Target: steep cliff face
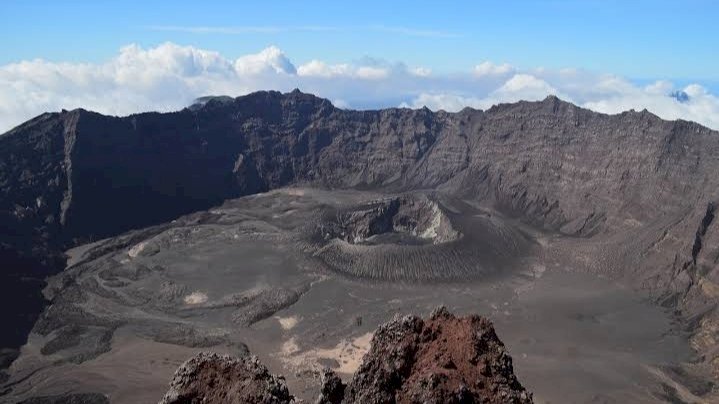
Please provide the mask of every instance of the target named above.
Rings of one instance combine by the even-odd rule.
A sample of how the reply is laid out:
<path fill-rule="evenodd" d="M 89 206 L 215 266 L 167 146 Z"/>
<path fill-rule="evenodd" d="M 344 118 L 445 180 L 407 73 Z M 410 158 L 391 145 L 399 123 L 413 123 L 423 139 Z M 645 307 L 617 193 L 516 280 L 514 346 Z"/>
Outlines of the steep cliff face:
<path fill-rule="evenodd" d="M 499 105 L 486 111 L 467 109 L 455 114 L 417 110 L 348 111 L 334 108 L 329 101 L 296 91 L 288 94 L 261 92 L 230 100 L 211 100 L 201 106 L 168 114 L 148 113 L 121 118 L 109 117 L 81 110 L 41 115 L 0 137 L 0 215 L 3 276 L 32 273 L 38 277 L 61 268 L 60 250 L 77 243 L 169 220 L 181 214 L 213 206 L 226 199 L 294 183 L 333 188 L 388 188 L 394 190 L 429 188 L 489 205 L 548 231 L 593 240 L 581 250 L 583 268 L 625 278 L 668 305 L 681 308 L 689 317 L 712 310 L 719 288 L 717 233 L 713 210 L 719 200 L 719 134 L 691 122 L 663 120 L 645 111 L 611 115 L 597 114 L 551 97 L 541 101 Z"/>
<path fill-rule="evenodd" d="M 0 268 L 0 317 L 7 326 L 0 336 L 0 347 L 15 347 L 25 342 L 28 330 L 43 307 L 42 288 L 42 278 L 61 269 L 65 261 L 57 240 L 62 230 L 60 222 L 60 206 L 67 188 L 66 165 L 66 133 L 72 132 L 73 117 L 69 114 L 63 119 L 57 114 L 43 114 L 0 138 Z"/>

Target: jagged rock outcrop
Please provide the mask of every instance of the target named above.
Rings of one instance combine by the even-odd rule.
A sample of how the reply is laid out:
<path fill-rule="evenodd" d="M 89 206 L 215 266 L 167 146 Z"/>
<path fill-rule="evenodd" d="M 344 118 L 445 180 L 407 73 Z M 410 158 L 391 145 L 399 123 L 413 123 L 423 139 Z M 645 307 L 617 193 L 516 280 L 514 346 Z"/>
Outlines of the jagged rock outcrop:
<path fill-rule="evenodd" d="M 316 401 L 316 404 L 341 404 L 344 398 L 346 386 L 336 373 L 334 373 L 330 368 L 324 368 L 321 377 L 321 383 L 320 394 Z"/>
<path fill-rule="evenodd" d="M 395 319 L 379 327 L 373 338 L 371 349 L 365 356 L 362 364 L 344 390 L 344 397 L 340 402 L 335 396 L 343 389 L 336 386 L 336 380 L 331 376 L 324 376 L 325 384 L 319 402 L 348 403 L 532 403 L 532 395 L 524 389 L 513 373 L 512 360 L 503 344 L 498 338 L 490 321 L 478 316 L 456 317 L 442 307 L 434 311 L 429 319 L 425 320 L 415 316 L 407 316 Z M 325 395 L 325 390 L 335 395 Z"/>
<path fill-rule="evenodd" d="M 170 384 L 170 388 L 159 404 L 228 404 L 232 403 L 281 404 L 294 403 L 294 398 L 290 394 L 283 378 L 271 374 L 263 364 L 254 356 L 249 356 L 237 358 L 208 353 L 201 353 L 187 361 L 178 368 Z"/>
<path fill-rule="evenodd" d="M 308 184 L 321 187 L 405 190 L 431 189 L 487 204 L 550 232 L 591 240 L 572 252 L 585 270 L 624 279 L 669 307 L 677 308 L 694 329 L 711 330 L 719 327 L 715 312 L 719 280 L 716 220 L 707 220 L 707 208 L 719 202 L 719 134 L 692 122 L 662 120 L 646 111 L 605 116 L 550 97 L 540 102 L 502 104 L 483 111 L 468 108 L 456 113 L 403 109 L 353 111 L 334 108 L 329 101 L 296 91 L 287 94 L 260 92 L 229 100 L 221 97 L 174 113 L 147 113 L 118 118 L 81 110 L 44 114 L 0 136 L 0 264 L 0 316 L 17 333 L 2 333 L 1 345 L 18 346 L 43 305 L 39 292 L 43 277 L 63 268 L 62 250 L 79 243 L 174 219 L 179 215 L 210 207 L 224 200 L 292 184 Z M 715 360 L 719 342 L 710 331 L 697 344 Z"/>
<path fill-rule="evenodd" d="M 532 394 L 525 390 L 514 374 L 511 359 L 489 320 L 479 316 L 456 317 L 442 307 L 434 311 L 429 319 L 424 320 L 416 316 L 399 317 L 379 327 L 372 340 L 372 346 L 349 384 L 345 385 L 339 377 L 329 369 L 324 370 L 317 404 L 352 404 L 369 403 L 382 404 L 401 403 L 450 404 L 454 403 L 521 404 L 533 403 Z M 238 359 L 214 354 L 202 353 L 187 361 L 177 370 L 167 393 L 159 404 L 204 403 L 293 403 L 295 399 L 289 393 L 282 377 L 274 376 L 253 356 Z"/>

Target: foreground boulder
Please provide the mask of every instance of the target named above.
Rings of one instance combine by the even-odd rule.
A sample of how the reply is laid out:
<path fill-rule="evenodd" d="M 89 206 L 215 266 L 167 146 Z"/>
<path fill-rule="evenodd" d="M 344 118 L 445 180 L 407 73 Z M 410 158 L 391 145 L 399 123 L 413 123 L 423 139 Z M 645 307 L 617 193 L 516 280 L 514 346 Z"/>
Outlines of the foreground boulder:
<path fill-rule="evenodd" d="M 281 404 L 295 402 L 289 392 L 283 377 L 270 374 L 267 368 L 254 356 L 237 358 L 210 353 L 201 353 L 187 361 L 178 368 L 170 384 L 170 388 L 159 404 L 232 403 Z"/>
<path fill-rule="evenodd" d="M 434 311 L 427 321 L 413 315 L 397 318 L 379 327 L 373 338 L 371 348 L 349 384 L 345 385 L 337 375 L 327 368 L 323 373 L 318 404 L 365 403 L 383 404 L 400 403 L 483 403 L 492 404 L 505 403 L 528 404 L 533 402 L 531 393 L 527 392 L 514 375 L 512 361 L 489 320 L 479 316 L 456 317 L 443 307 Z M 169 391 L 159 404 L 203 403 L 295 403 L 295 398 L 289 394 L 283 378 L 272 375 L 254 356 L 240 359 L 203 353 L 184 363 L 176 372 Z"/>
<path fill-rule="evenodd" d="M 365 356 L 362 364 L 347 387 L 342 403 L 532 403 L 532 395 L 524 389 L 513 373 L 512 360 L 488 319 L 475 315 L 457 318 L 442 307 L 434 311 L 428 321 L 412 315 L 390 321 L 379 328 L 373 337 L 371 349 Z M 332 380 L 329 376 L 324 380 Z"/>

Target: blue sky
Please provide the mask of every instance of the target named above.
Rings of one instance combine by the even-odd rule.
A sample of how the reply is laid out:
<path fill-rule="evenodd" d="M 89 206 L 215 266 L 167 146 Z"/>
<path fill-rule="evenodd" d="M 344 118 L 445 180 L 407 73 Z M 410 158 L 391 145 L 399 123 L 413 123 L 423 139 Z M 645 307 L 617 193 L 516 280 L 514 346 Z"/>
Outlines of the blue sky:
<path fill-rule="evenodd" d="M 44 111 L 81 107 L 118 116 L 148 110 L 168 111 L 184 107 L 196 97 L 211 94 L 242 95 L 252 91 L 301 89 L 322 96 L 345 108 L 423 107 L 453 111 L 466 106 L 486 108 L 497 103 L 541 99 L 551 93 L 581 106 L 606 113 L 645 108 L 665 119 L 688 119 L 719 129 L 719 0 L 662 0 L 378 1 L 347 2 L 337 1 L 136 1 L 57 1 L 1 0 L 0 13 L 0 133 Z"/>
<path fill-rule="evenodd" d="M 427 66 L 436 70 L 453 71 L 471 66 L 482 60 L 510 63 L 518 67 L 542 66 L 550 68 L 577 67 L 620 74 L 638 79 L 669 78 L 679 80 L 719 81 L 719 2 L 710 0 L 623 0 L 594 0 L 580 1 L 558 0 L 492 1 L 366 1 L 351 3 L 339 1 L 290 1 L 254 2 L 230 1 L 31 1 L 3 0 L 0 9 L 0 63 L 39 58 L 57 61 L 100 61 L 110 57 L 122 46 L 133 42 L 148 47 L 167 41 L 216 50 L 230 57 L 253 52 L 270 45 L 277 45 L 294 60 L 303 61 L 318 57 L 331 63 L 369 57 Z M 213 32 L 199 33 L 153 29 L 206 27 L 237 29 L 234 33 Z"/>

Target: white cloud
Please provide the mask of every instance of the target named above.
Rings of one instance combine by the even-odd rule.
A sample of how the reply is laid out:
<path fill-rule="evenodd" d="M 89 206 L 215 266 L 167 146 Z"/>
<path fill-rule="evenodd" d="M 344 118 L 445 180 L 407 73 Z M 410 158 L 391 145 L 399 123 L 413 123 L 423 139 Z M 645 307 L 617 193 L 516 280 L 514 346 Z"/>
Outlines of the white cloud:
<path fill-rule="evenodd" d="M 419 108 L 426 107 L 432 110 L 442 110 L 455 112 L 467 107 L 482 109 L 489 106 L 486 101 L 478 98 L 466 97 L 456 94 L 434 94 L 422 93 L 411 101 L 400 104 L 401 107 L 412 108 Z"/>
<path fill-rule="evenodd" d="M 292 74 L 296 74 L 296 68 L 278 47 L 271 46 L 256 54 L 246 55 L 237 59 L 234 64 L 235 69 L 239 75 L 254 75 L 262 73 L 274 71 L 275 73 Z"/>
<path fill-rule="evenodd" d="M 630 109 L 639 110 L 646 109 L 665 119 L 681 119 L 694 121 L 715 129 L 719 129 L 719 98 L 711 94 L 703 86 L 692 84 L 681 89 L 688 95 L 688 100 L 683 102 L 665 94 L 656 92 L 656 86 L 649 86 L 644 88 L 636 87 L 624 89 L 604 98 L 585 102 L 582 106 L 602 113 L 619 113 Z M 665 84 L 659 84 L 664 88 L 671 90 L 675 87 Z"/>
<path fill-rule="evenodd" d="M 350 76 L 352 72 L 351 67 L 347 64 L 330 65 L 318 60 L 313 60 L 298 67 L 297 74 L 301 76 L 330 78 L 340 76 Z"/>
<path fill-rule="evenodd" d="M 515 74 L 495 90 L 481 98 L 454 93 L 422 93 L 409 103 L 401 104 L 406 107 L 420 108 L 424 106 L 434 110 L 458 111 L 465 107 L 470 107 L 480 109 L 485 109 L 500 103 L 515 102 L 521 100 L 534 101 L 543 99 L 550 95 L 556 95 L 566 100 L 571 100 L 568 96 L 561 93 L 543 80 L 528 74 Z"/>
<path fill-rule="evenodd" d="M 550 85 L 545 81 L 529 74 L 515 74 L 500 87 L 491 94 L 495 98 L 503 102 L 513 102 L 521 100 L 534 101 L 543 99 L 549 95 L 555 95 L 560 96 L 566 100 L 570 101 L 569 97 L 565 95 L 560 95 L 559 91 Z"/>
<path fill-rule="evenodd" d="M 124 46 L 115 57 L 101 64 L 75 63 L 58 63 L 39 60 L 24 61 L 0 66 L 0 133 L 43 112 L 81 107 L 108 114 L 121 115 L 150 110 L 165 111 L 181 109 L 198 96 L 223 94 L 236 96 L 259 90 L 288 91 L 296 87 L 329 99 L 342 108 L 376 108 L 402 105 L 417 108 L 426 106 L 434 110 L 458 111 L 466 106 L 485 109 L 497 103 L 541 99 L 551 94 L 594 110 L 607 113 L 617 113 L 629 109 L 647 109 L 665 119 L 684 119 L 696 121 L 713 128 L 719 128 L 719 99 L 702 85 L 693 84 L 680 88 L 665 80 L 639 85 L 617 75 L 595 73 L 576 68 L 554 70 L 545 68 L 519 69 L 507 64 L 482 63 L 459 73 L 437 73 L 423 67 L 409 67 L 404 64 L 366 58 L 350 63 L 330 64 L 318 59 L 296 65 L 279 48 L 271 46 L 256 53 L 230 59 L 216 52 L 188 46 L 165 43 L 152 48 L 142 48 L 136 45 Z M 682 97 L 669 96 L 678 91 Z"/>
<path fill-rule="evenodd" d="M 710 96 L 709 92 L 703 87 L 697 84 L 691 84 L 687 86 L 686 86 L 683 91 L 689 95 L 691 97 L 699 97 Z"/>
<path fill-rule="evenodd" d="M 514 69 L 511 65 L 507 64 L 496 65 L 489 61 L 486 61 L 474 67 L 474 73 L 478 76 L 482 76 L 501 75 L 508 74 L 514 71 Z"/>
<path fill-rule="evenodd" d="M 528 90 L 551 91 L 555 90 L 544 81 L 528 74 L 516 74 L 499 88 L 500 91 L 511 93 Z"/>
<path fill-rule="evenodd" d="M 357 69 L 356 74 L 359 78 L 375 80 L 387 78 L 389 75 L 389 71 L 384 68 L 369 66 L 362 66 Z"/>
<path fill-rule="evenodd" d="M 673 86 L 671 82 L 664 80 L 659 80 L 644 87 L 646 92 L 650 94 L 661 95 L 666 95 L 671 93 Z"/>
<path fill-rule="evenodd" d="M 335 107 L 343 109 L 347 109 L 349 108 L 349 104 L 345 101 L 341 99 L 335 99 L 331 100 L 332 103 Z"/>
<path fill-rule="evenodd" d="M 330 65 L 318 60 L 313 60 L 301 66 L 296 70 L 299 76 L 309 77 L 332 78 L 338 77 L 368 79 L 373 80 L 386 78 L 390 73 L 389 69 L 375 66 L 355 66 L 348 64 L 340 64 Z"/>

